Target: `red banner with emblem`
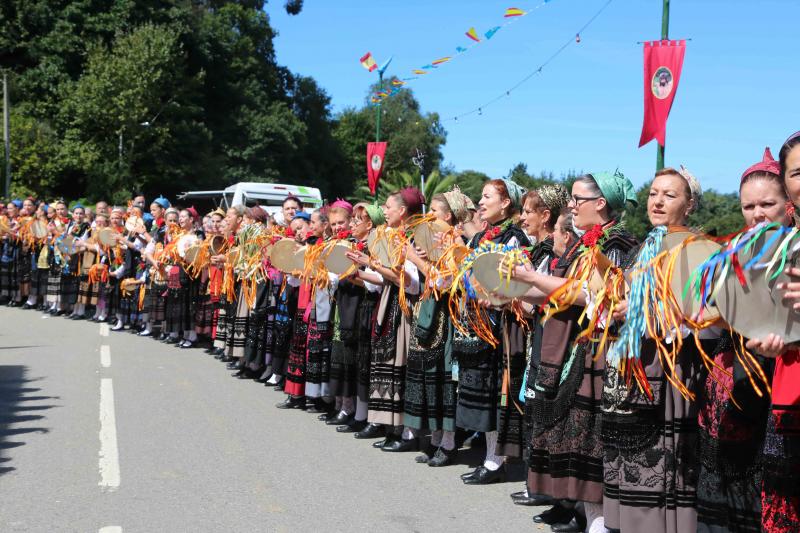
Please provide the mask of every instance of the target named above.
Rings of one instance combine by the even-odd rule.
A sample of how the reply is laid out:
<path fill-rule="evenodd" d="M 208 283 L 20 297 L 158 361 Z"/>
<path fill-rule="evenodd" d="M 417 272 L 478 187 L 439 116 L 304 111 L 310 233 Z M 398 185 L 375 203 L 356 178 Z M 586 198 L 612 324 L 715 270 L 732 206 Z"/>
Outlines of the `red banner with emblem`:
<path fill-rule="evenodd" d="M 369 142 L 367 148 L 367 163 L 368 183 L 371 194 L 375 195 L 384 164 L 384 159 L 387 146 L 387 142 Z"/>
<path fill-rule="evenodd" d="M 640 148 L 655 138 L 662 147 L 665 143 L 667 121 L 679 83 L 685 52 L 685 41 L 660 40 L 644 43 L 644 120 L 639 144 Z"/>

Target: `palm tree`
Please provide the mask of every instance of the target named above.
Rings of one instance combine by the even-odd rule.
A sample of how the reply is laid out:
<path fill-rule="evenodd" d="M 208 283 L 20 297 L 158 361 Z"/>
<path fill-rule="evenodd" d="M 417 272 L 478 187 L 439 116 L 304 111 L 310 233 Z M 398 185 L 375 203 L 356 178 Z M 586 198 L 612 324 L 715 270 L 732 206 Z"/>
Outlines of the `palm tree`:
<path fill-rule="evenodd" d="M 411 173 L 406 171 L 390 172 L 379 181 L 377 202 L 382 205 L 388 196 L 406 187 L 414 187 L 421 188 L 420 176 L 418 172 Z M 430 176 L 425 177 L 424 195 L 428 203 L 435 194 L 447 192 L 453 188 L 456 176 L 452 174 L 444 176 L 437 171 L 433 171 Z M 371 194 L 367 183 L 362 181 L 354 194 L 355 198 L 360 201 L 375 202 L 375 197 Z"/>

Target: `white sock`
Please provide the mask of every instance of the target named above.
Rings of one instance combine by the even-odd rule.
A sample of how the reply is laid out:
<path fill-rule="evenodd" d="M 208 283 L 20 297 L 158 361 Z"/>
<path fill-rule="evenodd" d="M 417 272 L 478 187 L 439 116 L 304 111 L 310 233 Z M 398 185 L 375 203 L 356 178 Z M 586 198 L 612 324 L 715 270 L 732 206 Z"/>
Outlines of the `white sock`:
<path fill-rule="evenodd" d="M 185 330 L 184 333 L 184 339 L 185 339 L 191 342 L 195 342 L 197 339 L 197 333 L 193 330 Z"/>
<path fill-rule="evenodd" d="M 401 438 L 404 440 L 410 440 L 417 437 L 418 430 L 406 426 L 403 430 Z"/>
<path fill-rule="evenodd" d="M 343 397 L 342 400 L 341 410 L 348 415 L 352 415 L 355 411 L 355 407 L 354 402 L 352 397 Z"/>
<path fill-rule="evenodd" d="M 75 304 L 72 314 L 76 315 L 80 315 L 84 314 L 84 305 L 82 304 Z"/>
<path fill-rule="evenodd" d="M 169 335 L 169 337 L 173 339 L 177 339 L 179 336 L 179 332 L 170 332 Z"/>
<path fill-rule="evenodd" d="M 29 296 L 26 301 L 27 304 L 32 306 L 36 305 L 37 299 L 37 297 L 35 296 Z"/>
<path fill-rule="evenodd" d="M 272 385 L 275 385 L 280 381 L 281 377 L 280 375 L 273 373 L 272 377 L 266 382 Z"/>
<path fill-rule="evenodd" d="M 355 420 L 358 421 L 366 421 L 368 416 L 368 402 L 357 399 L 356 405 Z"/>
<path fill-rule="evenodd" d="M 483 465 L 488 469 L 493 471 L 499 469 L 503 462 L 504 457 L 496 455 L 496 448 L 498 437 L 498 431 L 485 432 L 486 444 L 486 458 Z"/>
<path fill-rule="evenodd" d="M 441 441 L 441 447 L 447 451 L 451 451 L 455 449 L 455 431 L 443 431 Z"/>
<path fill-rule="evenodd" d="M 595 503 L 583 502 L 583 510 L 586 515 L 586 530 L 590 533 L 606 533 L 606 527 L 603 518 L 603 503 Z"/>
<path fill-rule="evenodd" d="M 431 434 L 431 446 L 434 447 L 440 447 L 442 442 L 442 437 L 443 431 L 441 430 L 434 430 Z"/>

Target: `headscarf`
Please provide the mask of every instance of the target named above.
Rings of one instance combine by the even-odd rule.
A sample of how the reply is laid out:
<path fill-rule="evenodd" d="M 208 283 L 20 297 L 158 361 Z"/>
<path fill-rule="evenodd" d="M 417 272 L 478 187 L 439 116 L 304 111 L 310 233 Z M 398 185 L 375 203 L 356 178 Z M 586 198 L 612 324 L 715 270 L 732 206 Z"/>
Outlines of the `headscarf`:
<path fill-rule="evenodd" d="M 559 213 L 568 205 L 570 198 L 570 194 L 564 186 L 556 183 L 546 184 L 536 189 L 536 192 L 544 205 L 553 214 Z"/>
<path fill-rule="evenodd" d="M 169 201 L 164 197 L 160 195 L 160 196 L 153 201 L 153 203 L 154 203 L 165 209 L 169 208 L 171 205 Z"/>
<path fill-rule="evenodd" d="M 199 215 L 197 211 L 194 206 L 189 206 L 191 207 L 186 208 L 186 210 L 190 215 L 195 222 L 199 219 Z"/>
<path fill-rule="evenodd" d="M 400 190 L 399 193 L 406 207 L 408 213 L 419 213 L 422 211 L 422 207 L 425 203 L 425 198 L 421 191 L 414 187 L 407 187 Z"/>
<path fill-rule="evenodd" d="M 614 210 L 624 210 L 629 203 L 634 207 L 638 205 L 635 189 L 631 181 L 625 177 L 623 173 L 617 169 L 613 173 L 605 171 L 590 174 L 594 179 L 600 189 L 610 208 Z"/>
<path fill-rule="evenodd" d="M 84 209 L 85 211 L 85 207 L 80 203 L 75 203 L 77 204 L 73 205 L 70 211 L 73 212 L 77 209 Z"/>
<path fill-rule="evenodd" d="M 463 194 L 457 185 L 450 191 L 443 193 L 449 208 L 457 222 L 463 223 L 471 219 L 472 217 L 468 204 L 471 204 L 471 200 Z"/>
<path fill-rule="evenodd" d="M 353 207 L 351 203 L 343 199 L 338 199 L 330 205 L 329 209 L 337 208 L 345 210 L 349 215 L 352 215 Z"/>
<path fill-rule="evenodd" d="M 297 211 L 294 216 L 294 218 L 298 218 L 307 221 L 305 222 L 310 222 L 311 216 L 310 214 L 304 211 Z"/>
<path fill-rule="evenodd" d="M 208 214 L 211 215 L 217 215 L 223 217 L 221 218 L 225 218 L 226 214 L 226 212 L 222 209 L 218 207 L 210 213 Z"/>
<path fill-rule="evenodd" d="M 10 202 L 18 209 L 21 209 L 23 206 L 23 201 L 18 199 L 15 199 Z"/>
<path fill-rule="evenodd" d="M 684 178 L 688 185 L 690 190 L 691 199 L 693 200 L 691 210 L 690 208 L 689 215 L 699 209 L 702 199 L 702 190 L 699 181 L 681 164 L 678 172 L 680 176 Z"/>
<path fill-rule="evenodd" d="M 385 218 L 384 214 L 382 210 L 378 205 L 372 204 L 368 204 L 364 207 L 367 213 L 374 226 L 377 226 L 385 224 Z"/>
<path fill-rule="evenodd" d="M 515 182 L 509 179 L 501 178 L 501 180 L 505 185 L 510 199 L 514 208 L 518 209 L 522 209 L 522 197 L 526 194 L 527 190 L 519 185 Z"/>
<path fill-rule="evenodd" d="M 781 164 L 776 161 L 769 149 L 768 145 L 764 150 L 764 155 L 759 162 L 753 165 L 742 173 L 742 180 L 754 172 L 765 172 L 779 176 L 781 175 Z"/>

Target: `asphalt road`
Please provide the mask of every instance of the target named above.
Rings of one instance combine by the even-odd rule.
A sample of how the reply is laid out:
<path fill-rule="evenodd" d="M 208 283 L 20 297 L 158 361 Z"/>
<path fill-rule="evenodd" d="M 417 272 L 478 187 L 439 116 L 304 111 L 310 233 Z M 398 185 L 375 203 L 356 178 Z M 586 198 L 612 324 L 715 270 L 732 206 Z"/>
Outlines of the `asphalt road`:
<path fill-rule="evenodd" d="M 183 350 L 125 333 L 111 332 L 95 323 L 42 316 L 39 312 L 2 307 L 0 311 L 0 532 L 123 532 L 376 531 L 383 533 L 417 531 L 546 531 L 530 522 L 535 510 L 512 505 L 507 495 L 522 488 L 522 467 L 518 464 L 514 481 L 482 487 L 463 485 L 457 476 L 480 462 L 478 450 L 463 450 L 457 465 L 436 469 L 414 463 L 415 453 L 387 454 L 317 421 L 316 415 L 273 408 L 283 395 L 254 382 L 234 380 L 224 366 L 199 349 Z"/>

